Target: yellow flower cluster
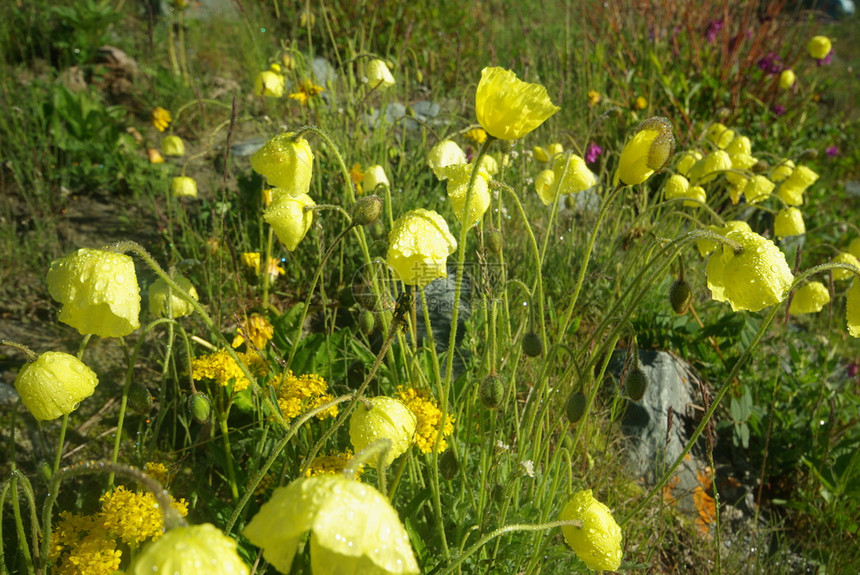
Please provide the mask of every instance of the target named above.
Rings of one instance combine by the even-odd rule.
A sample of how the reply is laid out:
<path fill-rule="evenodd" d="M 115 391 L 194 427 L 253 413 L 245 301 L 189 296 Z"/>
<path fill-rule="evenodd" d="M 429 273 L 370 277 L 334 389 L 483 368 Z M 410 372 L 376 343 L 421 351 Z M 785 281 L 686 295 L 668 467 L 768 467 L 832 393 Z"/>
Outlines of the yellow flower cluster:
<path fill-rule="evenodd" d="M 274 334 L 274 327 L 265 317 L 258 313 L 252 313 L 238 330 L 236 335 L 232 343 L 232 347 L 236 348 L 245 343 L 246 338 L 258 349 L 262 350 L 272 338 Z"/>
<path fill-rule="evenodd" d="M 116 549 L 116 542 L 99 534 L 91 534 L 80 540 L 64 557 L 56 572 L 59 575 L 112 575 L 120 566 L 122 551 Z"/>
<path fill-rule="evenodd" d="M 102 508 L 99 518 L 103 529 L 131 545 L 135 545 L 150 539 L 156 539 L 161 536 L 164 528 L 163 513 L 153 494 L 149 492 L 140 493 L 127 490 L 124 486 L 118 486 L 114 491 L 104 494 L 101 498 Z M 173 506 L 180 515 L 186 516 L 188 512 L 187 504 L 184 499 L 172 500 Z"/>
<path fill-rule="evenodd" d="M 441 427 L 443 439 L 439 442 L 439 452 L 445 451 L 448 447 L 444 437 L 452 435 L 454 418 L 450 414 L 446 416 L 445 423 L 441 426 L 442 414 L 435 401 L 428 391 L 412 388 L 404 389 L 401 385 L 395 395 L 409 408 L 416 417 L 417 423 L 414 441 L 418 448 L 424 453 L 430 453 L 435 449 L 438 434 Z"/>
<path fill-rule="evenodd" d="M 317 407 L 334 399 L 334 396 L 328 393 L 328 385 L 323 377 L 315 374 L 307 374 L 296 376 L 289 370 L 275 386 L 277 391 L 278 399 L 278 404 L 285 418 L 291 420 L 304 412 Z M 336 416 L 339 411 L 336 405 L 316 415 L 320 419 Z"/>
<path fill-rule="evenodd" d="M 156 107 L 152 112 L 152 120 L 153 124 L 158 131 L 163 132 L 166 130 L 172 120 L 170 112 L 162 107 Z"/>
<path fill-rule="evenodd" d="M 144 472 L 152 478 L 159 482 L 163 487 L 169 484 L 169 470 L 165 464 L 156 462 L 147 462 L 144 467 Z"/>
<path fill-rule="evenodd" d="M 479 145 L 485 143 L 487 139 L 487 132 L 480 128 L 475 128 L 468 131 L 464 134 L 464 137 L 470 140 Z"/>
<path fill-rule="evenodd" d="M 196 380 L 209 379 L 216 381 L 220 386 L 226 386 L 234 381 L 234 391 L 241 391 L 249 387 L 250 383 L 239 366 L 225 350 L 220 350 L 215 353 L 191 359 L 192 378 Z M 238 352 L 239 357 L 249 368 L 253 374 L 260 374 L 265 368 L 265 363 L 262 357 L 255 353 L 244 353 Z"/>
<path fill-rule="evenodd" d="M 347 451 L 334 453 L 328 455 L 318 456 L 313 460 L 310 466 L 304 473 L 305 477 L 312 477 L 322 475 L 338 475 L 342 473 L 353 458 L 353 452 L 349 449 L 345 450 Z M 359 480 L 364 469 L 362 464 L 354 474 L 354 479 Z"/>

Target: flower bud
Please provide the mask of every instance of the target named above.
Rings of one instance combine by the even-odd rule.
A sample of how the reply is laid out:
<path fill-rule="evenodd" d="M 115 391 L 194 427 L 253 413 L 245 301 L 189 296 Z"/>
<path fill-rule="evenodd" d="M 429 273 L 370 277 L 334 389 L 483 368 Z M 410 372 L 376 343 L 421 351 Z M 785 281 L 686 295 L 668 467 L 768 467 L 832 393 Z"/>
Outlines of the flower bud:
<path fill-rule="evenodd" d="M 130 408 L 136 412 L 144 415 L 148 414 L 151 410 L 153 402 L 153 398 L 147 387 L 138 381 L 133 381 L 129 387 L 127 399 L 127 403 Z"/>
<path fill-rule="evenodd" d="M 563 520 L 581 521 L 581 526 L 563 526 L 562 531 L 566 541 L 590 570 L 616 571 L 621 564 L 622 554 L 621 546 L 622 532 L 612 516 L 608 507 L 594 498 L 590 489 L 576 493 L 563 509 L 559 518 Z"/>
<path fill-rule="evenodd" d="M 485 234 L 485 244 L 488 251 L 497 256 L 502 251 L 504 243 L 502 233 L 496 229 L 492 229 Z"/>
<path fill-rule="evenodd" d="M 372 224 L 378 219 L 382 212 L 383 206 L 383 202 L 380 197 L 373 195 L 361 197 L 356 203 L 353 212 L 352 217 L 354 225 L 365 226 Z"/>
<path fill-rule="evenodd" d="M 809 148 L 801 152 L 797 158 L 801 161 L 806 161 L 813 160 L 817 159 L 819 154 L 817 150 L 813 148 Z"/>
<path fill-rule="evenodd" d="M 439 456 L 439 470 L 441 477 L 447 481 L 452 481 L 456 476 L 459 470 L 460 466 L 459 462 L 453 450 L 447 450 Z"/>
<path fill-rule="evenodd" d="M 51 420 L 73 412 L 82 400 L 92 395 L 99 379 L 92 370 L 74 356 L 60 352 L 44 352 L 34 361 L 23 366 L 16 377 L 14 385 L 24 404 L 37 420 Z"/>
<path fill-rule="evenodd" d="M 187 398 L 186 407 L 190 416 L 194 419 L 194 421 L 201 424 L 205 423 L 209 420 L 211 413 L 211 403 L 207 395 L 200 393 L 194 393 Z"/>
<path fill-rule="evenodd" d="M 479 386 L 479 397 L 484 406 L 490 409 L 494 409 L 500 406 L 504 399 L 506 391 L 505 380 L 502 376 L 491 374 L 483 379 Z"/>
<path fill-rule="evenodd" d="M 180 137 L 173 135 L 168 135 L 163 138 L 162 142 L 161 151 L 164 156 L 180 157 L 185 155 L 185 145 Z"/>
<path fill-rule="evenodd" d="M 369 446 L 380 439 L 388 439 L 391 443 L 390 447 L 385 451 L 382 461 L 384 466 L 390 465 L 393 460 L 407 450 L 412 443 L 417 425 L 417 419 L 405 404 L 398 400 L 390 397 L 380 396 L 371 399 L 369 408 L 363 403 L 358 405 L 350 418 L 349 429 L 350 440 L 355 450 L 359 451 Z M 375 465 L 379 458 L 377 454 L 368 460 Z"/>
<path fill-rule="evenodd" d="M 376 324 L 376 319 L 373 313 L 367 310 L 362 310 L 359 316 L 359 325 L 361 332 L 366 335 L 370 335 L 375 330 Z"/>
<path fill-rule="evenodd" d="M 176 318 L 190 315 L 194 310 L 192 304 L 172 290 L 162 278 L 157 278 L 150 287 L 148 294 L 148 304 L 150 312 L 157 317 L 169 317 Z M 172 279 L 195 300 L 199 299 L 198 292 L 189 279 L 178 274 Z M 170 313 L 168 313 L 168 293 L 169 295 Z"/>
<path fill-rule="evenodd" d="M 649 383 L 649 379 L 646 373 L 642 368 L 637 361 L 627 372 L 624 382 L 624 386 L 628 397 L 635 401 L 640 401 L 643 397 Z"/>
<path fill-rule="evenodd" d="M 587 398 L 582 391 L 571 392 L 565 403 L 565 411 L 569 422 L 574 424 L 579 422 L 584 415 L 587 405 Z"/>
<path fill-rule="evenodd" d="M 685 279 L 679 278 L 674 281 L 670 287 L 669 294 L 669 298 L 671 306 L 676 314 L 681 315 L 685 314 L 692 300 L 692 291 L 690 285 Z"/>
<path fill-rule="evenodd" d="M 541 337 L 536 332 L 529 332 L 524 335 L 522 342 L 522 349 L 525 354 L 530 357 L 538 357 L 543 351 L 543 345 Z"/>

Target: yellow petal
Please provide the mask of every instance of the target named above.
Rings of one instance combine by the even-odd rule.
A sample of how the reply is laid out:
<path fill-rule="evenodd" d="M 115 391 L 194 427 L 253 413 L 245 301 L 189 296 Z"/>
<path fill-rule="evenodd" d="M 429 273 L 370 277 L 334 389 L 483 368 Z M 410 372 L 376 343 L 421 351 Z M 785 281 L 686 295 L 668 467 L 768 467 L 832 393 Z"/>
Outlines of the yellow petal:
<path fill-rule="evenodd" d="M 561 108 L 551 103 L 545 86 L 521 81 L 513 72 L 499 67 L 487 67 L 482 70 L 482 76 L 476 92 L 476 113 L 478 121 L 489 134 L 499 139 L 510 140 L 521 138 L 535 129 Z"/>

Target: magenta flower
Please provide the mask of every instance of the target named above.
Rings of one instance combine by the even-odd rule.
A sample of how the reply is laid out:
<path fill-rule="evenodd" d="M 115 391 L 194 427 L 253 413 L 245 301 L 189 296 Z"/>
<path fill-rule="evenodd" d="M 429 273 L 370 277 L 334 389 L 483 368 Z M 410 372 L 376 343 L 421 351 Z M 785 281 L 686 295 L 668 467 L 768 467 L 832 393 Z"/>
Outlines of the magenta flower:
<path fill-rule="evenodd" d="M 830 65 L 832 58 L 833 52 L 832 48 L 831 51 L 824 58 L 816 60 L 816 63 L 818 67 L 820 67 L 824 65 Z"/>
<path fill-rule="evenodd" d="M 709 22 L 705 34 L 706 41 L 711 44 L 714 43 L 718 34 L 724 27 L 724 22 L 721 20 L 713 20 Z"/>
<path fill-rule="evenodd" d="M 757 64 L 766 74 L 777 74 L 781 72 L 783 68 L 780 56 L 773 52 L 769 52 L 768 54 L 760 59 Z"/>
<path fill-rule="evenodd" d="M 785 107 L 779 104 L 775 104 L 772 109 L 775 115 L 780 116 L 784 114 L 786 110 Z"/>
<path fill-rule="evenodd" d="M 832 157 L 839 155 L 839 149 L 836 145 L 832 145 L 832 146 L 827 147 L 825 151 L 827 156 L 832 158 Z"/>
<path fill-rule="evenodd" d="M 603 151 L 602 147 L 593 142 L 589 144 L 584 157 L 587 164 L 591 164 L 595 163 L 602 153 Z"/>

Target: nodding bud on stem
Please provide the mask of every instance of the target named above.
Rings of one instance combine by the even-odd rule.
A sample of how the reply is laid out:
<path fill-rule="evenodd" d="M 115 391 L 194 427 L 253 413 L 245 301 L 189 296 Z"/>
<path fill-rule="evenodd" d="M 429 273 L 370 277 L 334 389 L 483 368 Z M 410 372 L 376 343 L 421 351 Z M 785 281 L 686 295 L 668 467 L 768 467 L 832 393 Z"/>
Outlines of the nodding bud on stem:
<path fill-rule="evenodd" d="M 375 195 L 361 197 L 357 202 L 353 211 L 353 224 L 360 226 L 365 226 L 373 224 L 379 217 L 382 213 L 383 205 L 381 198 Z"/>

